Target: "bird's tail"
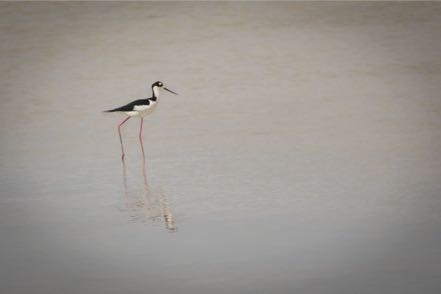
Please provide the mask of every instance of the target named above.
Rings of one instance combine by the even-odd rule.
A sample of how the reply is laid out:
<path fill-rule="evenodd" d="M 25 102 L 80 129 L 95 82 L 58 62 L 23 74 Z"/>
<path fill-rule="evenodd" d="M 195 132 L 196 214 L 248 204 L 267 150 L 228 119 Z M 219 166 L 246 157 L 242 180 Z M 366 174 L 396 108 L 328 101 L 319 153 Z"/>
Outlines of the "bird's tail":
<path fill-rule="evenodd" d="M 111 109 L 109 110 L 105 110 L 101 112 L 114 112 L 118 110 L 114 109 Z"/>
<path fill-rule="evenodd" d="M 105 112 L 118 112 L 131 110 L 131 107 L 127 107 L 129 106 L 127 105 L 124 106 L 108 110 L 103 111 Z"/>

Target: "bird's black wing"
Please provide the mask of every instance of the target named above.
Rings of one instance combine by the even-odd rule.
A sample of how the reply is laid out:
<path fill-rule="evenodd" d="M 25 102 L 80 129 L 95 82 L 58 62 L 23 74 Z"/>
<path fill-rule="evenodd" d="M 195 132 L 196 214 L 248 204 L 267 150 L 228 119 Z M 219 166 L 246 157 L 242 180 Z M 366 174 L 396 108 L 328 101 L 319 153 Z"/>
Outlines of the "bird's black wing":
<path fill-rule="evenodd" d="M 131 102 L 123 106 L 114 109 L 103 111 L 106 112 L 122 112 L 133 111 L 135 106 L 138 105 L 148 105 L 149 103 L 148 99 L 140 99 Z"/>

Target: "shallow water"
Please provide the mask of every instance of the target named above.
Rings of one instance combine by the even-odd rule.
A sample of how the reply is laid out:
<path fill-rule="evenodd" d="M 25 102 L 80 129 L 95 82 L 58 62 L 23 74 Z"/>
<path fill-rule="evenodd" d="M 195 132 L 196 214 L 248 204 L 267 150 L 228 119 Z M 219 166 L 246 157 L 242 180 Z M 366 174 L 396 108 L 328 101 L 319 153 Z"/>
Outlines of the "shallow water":
<path fill-rule="evenodd" d="M 2 105 L 0 120 L 0 293 L 436 293 L 440 293 L 441 263 L 441 181 L 441 49 L 441 3 L 46 3 L 1 3 L 0 8 L 0 94 Z M 121 162 L 116 126 L 124 117 L 100 112 L 150 94 L 149 84 L 159 79 L 180 96 L 163 95 L 155 113 L 144 120 L 145 163 L 137 139 L 139 120 L 131 119 L 123 129 L 126 152 L 125 162 Z"/>

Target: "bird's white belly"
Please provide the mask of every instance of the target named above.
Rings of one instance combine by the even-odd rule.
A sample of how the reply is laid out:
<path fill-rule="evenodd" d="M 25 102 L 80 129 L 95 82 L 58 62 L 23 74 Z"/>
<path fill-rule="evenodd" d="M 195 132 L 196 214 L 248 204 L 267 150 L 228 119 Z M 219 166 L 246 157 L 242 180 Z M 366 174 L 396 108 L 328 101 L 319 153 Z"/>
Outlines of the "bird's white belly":
<path fill-rule="evenodd" d="M 155 109 L 157 105 L 157 102 L 150 101 L 150 104 L 148 105 L 143 105 L 135 106 L 133 111 L 124 112 L 129 116 L 134 117 L 144 117 L 152 113 Z"/>

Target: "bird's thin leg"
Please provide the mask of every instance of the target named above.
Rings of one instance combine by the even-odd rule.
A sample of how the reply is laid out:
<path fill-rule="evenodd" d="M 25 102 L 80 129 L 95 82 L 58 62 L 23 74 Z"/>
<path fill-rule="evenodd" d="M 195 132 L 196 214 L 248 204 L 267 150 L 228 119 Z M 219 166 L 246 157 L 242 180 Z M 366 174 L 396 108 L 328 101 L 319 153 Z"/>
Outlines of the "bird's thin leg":
<path fill-rule="evenodd" d="M 124 159 L 124 154 L 125 156 L 124 149 L 122 140 L 121 131 L 121 127 L 126 121 L 130 119 L 130 117 L 127 117 L 125 120 L 118 125 L 118 130 L 120 142 L 122 155 L 122 159 Z"/>
<path fill-rule="evenodd" d="M 141 119 L 140 125 L 139 136 L 139 140 L 141 147 L 143 157 L 145 158 L 144 148 L 143 146 L 142 135 L 143 119 L 142 117 Z"/>

